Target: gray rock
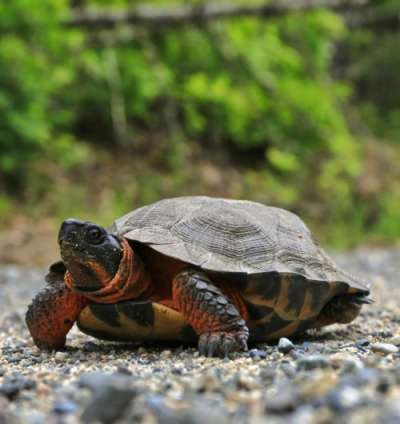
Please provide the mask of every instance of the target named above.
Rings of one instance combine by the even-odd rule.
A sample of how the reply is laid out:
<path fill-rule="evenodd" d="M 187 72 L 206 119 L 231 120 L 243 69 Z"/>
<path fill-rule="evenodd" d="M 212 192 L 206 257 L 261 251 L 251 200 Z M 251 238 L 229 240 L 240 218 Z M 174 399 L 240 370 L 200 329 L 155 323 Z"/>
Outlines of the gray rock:
<path fill-rule="evenodd" d="M 104 387 L 115 386 L 131 386 L 132 379 L 129 375 L 121 373 L 117 373 L 109 374 L 101 372 L 91 372 L 82 374 L 78 381 L 78 386 L 87 388 L 96 393 L 96 392 L 101 391 Z"/>
<path fill-rule="evenodd" d="M 184 408 L 174 408 L 169 404 L 167 404 L 165 396 L 153 395 L 146 400 L 146 405 L 147 407 L 157 419 L 157 422 L 165 424 L 202 424 L 206 423 L 211 424 L 228 424 L 230 421 L 225 411 L 214 402 L 203 398 L 190 398 L 184 399 L 184 403 L 188 406 Z"/>
<path fill-rule="evenodd" d="M 327 400 L 329 405 L 334 411 L 341 412 L 346 412 L 359 406 L 362 405 L 363 401 L 362 395 L 358 389 L 354 387 L 346 385 L 337 389 L 332 391 L 328 396 Z"/>
<path fill-rule="evenodd" d="M 97 391 L 90 402 L 84 410 L 81 416 L 81 421 L 84 423 L 100 422 L 105 424 L 112 423 L 121 418 L 125 413 L 129 407 L 132 400 L 135 397 L 136 393 L 133 388 L 109 385 Z"/>
<path fill-rule="evenodd" d="M 303 356 L 297 360 L 297 366 L 299 370 L 310 370 L 318 368 L 325 368 L 329 366 L 329 364 L 328 360 L 325 356 L 321 355 L 311 355 L 309 356 Z"/>
<path fill-rule="evenodd" d="M 281 338 L 280 339 L 278 345 L 278 350 L 283 353 L 287 353 L 294 349 L 296 349 L 295 348 L 294 344 L 287 338 L 283 337 Z"/>
<path fill-rule="evenodd" d="M 35 389 L 37 385 L 35 381 L 27 378 L 20 374 L 14 374 L 6 379 L 0 387 L 0 393 L 9 399 L 14 400 L 19 393 L 23 390 L 31 390 Z"/>
<path fill-rule="evenodd" d="M 89 403 L 84 410 L 81 416 L 81 421 L 87 423 L 97 421 L 103 423 L 110 423 L 120 418 L 128 408 L 132 400 L 136 394 L 136 390 L 132 386 L 133 379 L 130 375 L 123 373 L 117 373 L 109 374 L 101 372 L 84 373 L 80 378 L 77 384 L 81 387 L 87 388 L 93 392 L 93 396 Z"/>
<path fill-rule="evenodd" d="M 289 387 L 284 387 L 275 395 L 266 399 L 265 405 L 265 409 L 267 413 L 276 414 L 281 414 L 290 412 L 294 411 L 299 403 L 299 397 L 297 392 L 293 389 Z"/>

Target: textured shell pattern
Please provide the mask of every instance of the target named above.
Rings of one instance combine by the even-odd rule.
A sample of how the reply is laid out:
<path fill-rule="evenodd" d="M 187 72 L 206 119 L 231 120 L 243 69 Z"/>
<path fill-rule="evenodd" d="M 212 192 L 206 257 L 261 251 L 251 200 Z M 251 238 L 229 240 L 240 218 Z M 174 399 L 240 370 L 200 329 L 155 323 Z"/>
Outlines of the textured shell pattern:
<path fill-rule="evenodd" d="M 166 255 L 195 265 L 209 271 L 230 272 L 253 274 L 276 272 L 283 274 L 301 275 L 312 281 L 343 282 L 356 289 L 368 292 L 368 285 L 361 280 L 341 270 L 337 266 L 314 241 L 308 228 L 298 216 L 286 210 L 274 207 L 269 207 L 256 202 L 197 196 L 166 199 L 137 209 L 116 220 L 109 231 L 125 238 L 141 242 Z"/>

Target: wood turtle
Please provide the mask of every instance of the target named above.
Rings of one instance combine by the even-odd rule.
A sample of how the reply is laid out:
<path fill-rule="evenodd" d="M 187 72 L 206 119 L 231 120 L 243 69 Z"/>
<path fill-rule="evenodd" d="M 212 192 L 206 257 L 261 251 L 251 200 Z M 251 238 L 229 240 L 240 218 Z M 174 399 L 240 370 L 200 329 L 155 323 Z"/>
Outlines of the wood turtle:
<path fill-rule="evenodd" d="M 48 284 L 34 299 L 27 312 L 26 321 L 36 346 L 45 349 L 59 349 L 65 345 L 67 333 L 76 321 L 80 331 L 101 339 L 119 341 L 174 340 L 188 342 L 198 340 L 199 353 L 210 356 L 226 354 L 234 350 L 246 350 L 248 341 L 265 341 L 334 323 L 348 323 L 356 318 L 363 303 L 369 303 L 369 286 L 359 279 L 339 269 L 314 241 L 308 228 L 299 217 L 288 211 L 254 202 L 197 196 L 166 199 L 135 210 L 118 219 L 107 229 L 93 223 L 70 219 L 63 221 L 58 236 L 62 260 L 52 265 L 46 277 Z"/>

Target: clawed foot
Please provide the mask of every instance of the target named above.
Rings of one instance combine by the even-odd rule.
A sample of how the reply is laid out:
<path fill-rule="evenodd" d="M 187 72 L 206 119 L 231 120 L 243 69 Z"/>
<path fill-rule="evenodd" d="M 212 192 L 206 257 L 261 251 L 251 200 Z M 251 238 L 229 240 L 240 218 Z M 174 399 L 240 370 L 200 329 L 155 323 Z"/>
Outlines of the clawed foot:
<path fill-rule="evenodd" d="M 248 333 L 244 331 L 235 333 L 229 332 L 209 332 L 200 334 L 198 346 L 200 355 L 208 357 L 221 356 L 227 357 L 230 352 L 237 351 L 247 351 L 248 349 L 247 345 Z"/>

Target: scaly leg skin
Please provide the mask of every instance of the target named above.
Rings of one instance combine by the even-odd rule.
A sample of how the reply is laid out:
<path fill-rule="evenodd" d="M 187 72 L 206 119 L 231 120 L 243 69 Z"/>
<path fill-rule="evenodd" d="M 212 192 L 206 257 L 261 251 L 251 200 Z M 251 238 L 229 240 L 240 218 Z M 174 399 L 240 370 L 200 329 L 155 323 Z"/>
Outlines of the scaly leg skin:
<path fill-rule="evenodd" d="M 230 351 L 247 351 L 247 343 L 249 331 L 244 320 L 241 316 L 237 309 L 221 291 L 212 283 L 204 272 L 192 270 L 187 270 L 180 273 L 174 278 L 172 286 L 173 301 L 178 309 L 199 336 L 199 351 L 201 355 L 210 356 L 215 356 L 222 353 L 226 357 Z"/>
<path fill-rule="evenodd" d="M 331 301 L 330 300 L 322 310 L 316 321 L 316 326 L 319 327 L 336 323 L 348 323 L 354 320 L 359 315 L 362 305 L 372 303 L 371 299 L 362 294 L 345 294 L 334 297 Z"/>
<path fill-rule="evenodd" d="M 53 282 L 38 293 L 29 306 L 26 315 L 26 322 L 31 335 L 36 346 L 43 350 L 57 350 L 62 349 L 65 345 L 67 334 L 74 324 L 83 308 L 88 304 L 88 300 L 82 296 L 73 292 L 65 286 L 64 280 Z"/>

